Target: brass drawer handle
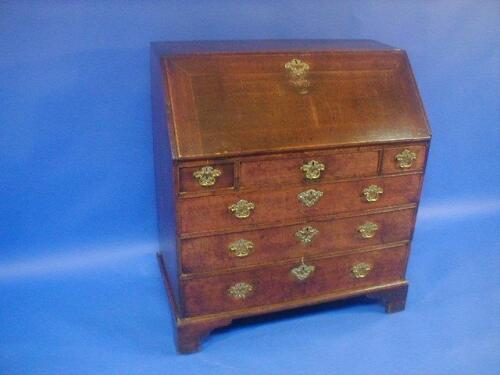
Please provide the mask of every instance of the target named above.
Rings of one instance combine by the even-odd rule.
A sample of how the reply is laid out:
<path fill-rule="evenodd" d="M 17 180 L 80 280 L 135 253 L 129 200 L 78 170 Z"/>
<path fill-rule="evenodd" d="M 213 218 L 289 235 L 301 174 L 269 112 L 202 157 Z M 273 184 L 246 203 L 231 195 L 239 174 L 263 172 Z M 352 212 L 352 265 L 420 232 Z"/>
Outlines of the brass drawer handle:
<path fill-rule="evenodd" d="M 288 83 L 294 88 L 301 94 L 308 94 L 308 89 L 311 85 L 311 82 L 307 78 L 308 73 L 309 69 L 309 65 L 301 60 L 295 58 L 285 64 L 285 68 L 287 72 L 288 76 Z"/>
<path fill-rule="evenodd" d="M 218 177 L 222 175 L 222 171 L 219 169 L 214 168 L 211 166 L 205 166 L 201 168 L 201 169 L 194 172 L 193 175 L 198 181 L 199 185 L 204 186 L 211 186 L 215 185 L 217 178 Z"/>
<path fill-rule="evenodd" d="M 234 256 L 239 257 L 245 257 L 247 256 L 253 251 L 254 247 L 254 243 L 250 241 L 244 239 L 240 239 L 233 242 L 229 245 L 229 250 Z"/>
<path fill-rule="evenodd" d="M 354 278 L 358 279 L 363 278 L 364 278 L 369 274 L 373 267 L 370 264 L 362 262 L 355 265 L 351 268 L 351 272 Z"/>
<path fill-rule="evenodd" d="M 308 265 L 304 263 L 304 259 L 302 258 L 301 260 L 301 264 L 290 271 L 293 276 L 299 281 L 304 281 L 310 277 L 314 272 L 316 267 L 312 265 Z"/>
<path fill-rule="evenodd" d="M 255 204 L 252 202 L 245 200 L 239 200 L 238 202 L 228 207 L 229 211 L 234 214 L 234 216 L 240 219 L 248 218 L 251 214 L 252 212 L 255 208 Z"/>
<path fill-rule="evenodd" d="M 318 190 L 310 189 L 308 190 L 300 193 L 297 197 L 306 207 L 311 207 L 316 204 L 317 201 L 323 196 L 323 192 L 322 192 Z"/>
<path fill-rule="evenodd" d="M 241 300 L 246 298 L 252 293 L 254 289 L 252 285 L 248 283 L 244 282 L 238 282 L 233 285 L 229 288 L 228 288 L 227 292 L 229 296 L 237 300 Z"/>
<path fill-rule="evenodd" d="M 304 226 L 304 227 L 297 231 L 296 233 L 296 237 L 305 245 L 309 245 L 313 240 L 316 235 L 319 234 L 319 230 L 311 226 Z"/>
<path fill-rule="evenodd" d="M 371 185 L 364 189 L 363 190 L 363 194 L 367 202 L 376 202 L 379 198 L 380 194 L 382 194 L 384 190 L 380 187 L 376 185 Z"/>
<path fill-rule="evenodd" d="M 413 152 L 407 149 L 405 149 L 400 153 L 395 156 L 395 159 L 398 163 L 400 168 L 404 169 L 411 168 L 413 163 L 413 161 L 415 161 L 417 157 L 416 153 Z"/>
<path fill-rule="evenodd" d="M 305 173 L 305 178 L 309 180 L 315 180 L 320 178 L 321 176 L 321 172 L 325 170 L 325 165 L 322 163 L 315 160 L 312 160 L 307 163 L 301 166 L 301 171 Z"/>
<path fill-rule="evenodd" d="M 361 237 L 365 239 L 369 239 L 374 237 L 376 232 L 379 228 L 377 224 L 369 221 L 358 227 L 358 232 L 360 233 Z"/>

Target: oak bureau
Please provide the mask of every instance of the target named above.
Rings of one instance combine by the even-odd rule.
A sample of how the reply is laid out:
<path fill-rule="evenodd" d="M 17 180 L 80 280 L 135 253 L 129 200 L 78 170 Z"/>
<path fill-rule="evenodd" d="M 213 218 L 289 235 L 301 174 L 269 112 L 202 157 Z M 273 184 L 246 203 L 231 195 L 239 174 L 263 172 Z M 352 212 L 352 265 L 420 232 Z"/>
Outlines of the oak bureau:
<path fill-rule="evenodd" d="M 158 259 L 175 318 L 178 351 L 185 352 L 197 351 L 201 339 L 215 328 L 228 325 L 233 319 L 356 296 L 366 296 L 382 300 L 388 313 L 404 309 L 408 285 L 405 274 L 431 135 L 406 52 L 374 41 L 312 40 L 268 40 L 263 41 L 160 42 L 152 44 L 151 50 L 154 145 L 160 248 Z"/>

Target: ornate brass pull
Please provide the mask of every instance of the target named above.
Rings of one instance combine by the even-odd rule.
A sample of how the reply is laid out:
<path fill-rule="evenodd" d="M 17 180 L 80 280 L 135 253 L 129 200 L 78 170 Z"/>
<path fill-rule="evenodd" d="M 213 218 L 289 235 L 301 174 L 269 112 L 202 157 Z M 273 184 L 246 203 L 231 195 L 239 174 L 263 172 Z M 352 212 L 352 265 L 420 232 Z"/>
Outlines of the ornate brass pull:
<path fill-rule="evenodd" d="M 358 232 L 360 233 L 361 237 L 365 239 L 369 239 L 374 237 L 376 232 L 378 229 L 378 225 L 375 223 L 368 221 L 358 227 Z"/>
<path fill-rule="evenodd" d="M 416 160 L 417 156 L 416 153 L 413 152 L 407 149 L 405 149 L 400 153 L 395 156 L 395 159 L 398 163 L 400 168 L 404 169 L 409 168 L 411 168 L 414 160 Z"/>
<path fill-rule="evenodd" d="M 362 262 L 364 263 L 359 263 L 355 265 L 351 268 L 351 272 L 354 278 L 358 279 L 366 277 L 372 269 L 372 265 Z"/>
<path fill-rule="evenodd" d="M 248 283 L 244 282 L 238 282 L 230 287 L 227 291 L 228 295 L 233 298 L 237 300 L 245 299 L 246 298 L 252 293 L 254 289 L 252 285 Z"/>
<path fill-rule="evenodd" d="M 378 200 L 379 199 L 379 195 L 383 193 L 383 189 L 380 187 L 376 185 L 371 185 L 369 186 L 363 190 L 363 194 L 367 202 L 374 202 Z"/>
<path fill-rule="evenodd" d="M 310 189 L 308 190 L 300 193 L 297 197 L 306 207 L 311 207 L 323 196 L 323 192 L 322 192 L 318 190 Z"/>
<path fill-rule="evenodd" d="M 319 230 L 311 226 L 305 226 L 296 232 L 296 237 L 305 245 L 309 245 L 313 240 L 316 235 L 319 234 Z"/>
<path fill-rule="evenodd" d="M 245 200 L 239 200 L 238 202 L 228 207 L 229 211 L 234 214 L 234 216 L 240 219 L 248 218 L 252 212 L 255 208 L 255 204 L 252 202 Z"/>
<path fill-rule="evenodd" d="M 193 173 L 194 178 L 196 178 L 201 186 L 213 186 L 216 182 L 217 177 L 221 176 L 222 175 L 222 171 L 211 166 L 205 166 L 198 170 Z"/>
<path fill-rule="evenodd" d="M 233 254 L 234 256 L 239 257 L 245 257 L 249 255 L 253 250 L 254 246 L 253 242 L 244 239 L 240 239 L 233 242 L 229 245 L 229 249 Z"/>
<path fill-rule="evenodd" d="M 289 84 L 297 90 L 301 94 L 308 94 L 308 89 L 311 85 L 311 82 L 307 78 L 308 73 L 309 69 L 309 65 L 301 60 L 295 58 L 285 64 L 285 68 L 288 74 L 288 79 Z"/>
<path fill-rule="evenodd" d="M 309 180 L 313 180 L 318 179 L 321 177 L 321 172 L 325 170 L 325 165 L 322 163 L 315 160 L 311 160 L 300 168 L 305 174 L 305 178 Z"/>
<path fill-rule="evenodd" d="M 304 263 L 304 259 L 302 257 L 301 262 L 301 264 L 290 271 L 295 278 L 300 281 L 303 281 L 307 279 L 312 275 L 315 270 L 315 266 L 311 265 L 307 265 Z"/>

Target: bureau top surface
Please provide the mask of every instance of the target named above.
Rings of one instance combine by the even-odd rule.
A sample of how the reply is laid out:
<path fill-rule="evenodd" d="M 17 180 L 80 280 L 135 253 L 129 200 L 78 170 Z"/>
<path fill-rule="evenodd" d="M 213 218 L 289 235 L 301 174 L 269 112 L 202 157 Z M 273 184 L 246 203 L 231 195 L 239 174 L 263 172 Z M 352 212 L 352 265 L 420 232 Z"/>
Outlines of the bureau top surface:
<path fill-rule="evenodd" d="M 164 81 L 164 92 L 173 158 L 183 160 L 255 154 L 429 139 L 430 131 L 409 63 L 405 52 L 375 41 L 317 40 L 279 40 L 254 41 L 170 42 L 152 44 L 153 57 L 161 60 L 161 76 L 151 78 Z"/>

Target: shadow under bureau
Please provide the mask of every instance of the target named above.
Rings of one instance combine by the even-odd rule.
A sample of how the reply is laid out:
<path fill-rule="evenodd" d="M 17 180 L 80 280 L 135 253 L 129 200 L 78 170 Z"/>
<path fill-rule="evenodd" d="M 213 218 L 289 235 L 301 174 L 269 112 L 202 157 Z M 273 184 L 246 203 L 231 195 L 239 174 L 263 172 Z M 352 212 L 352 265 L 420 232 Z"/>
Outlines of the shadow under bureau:
<path fill-rule="evenodd" d="M 153 43 L 151 50 L 154 145 L 160 248 L 158 259 L 175 317 L 178 351 L 185 352 L 197 351 L 201 339 L 215 328 L 230 324 L 233 319 L 361 295 L 381 299 L 389 313 L 404 309 L 408 284 L 405 273 L 430 140 L 430 131 L 406 53 L 375 41 L 311 40 L 261 41 L 181 42 Z"/>

